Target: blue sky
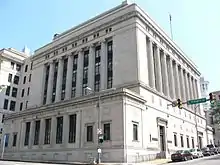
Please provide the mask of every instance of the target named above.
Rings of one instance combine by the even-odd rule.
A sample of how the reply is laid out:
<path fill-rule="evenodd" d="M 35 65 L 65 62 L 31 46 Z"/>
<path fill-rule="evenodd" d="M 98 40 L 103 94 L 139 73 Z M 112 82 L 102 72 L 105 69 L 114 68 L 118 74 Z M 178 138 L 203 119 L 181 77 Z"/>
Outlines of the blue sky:
<path fill-rule="evenodd" d="M 0 0 L 0 48 L 9 47 L 13 47 L 19 50 L 21 50 L 25 44 L 30 48 L 32 52 L 38 48 L 51 41 L 53 34 L 62 32 L 76 25 L 121 3 L 123 0 Z M 145 10 L 168 34 L 170 34 L 169 23 L 169 11 L 172 15 L 173 31 L 174 40 L 181 48 L 196 64 L 201 72 L 210 83 L 210 91 L 215 90 L 220 90 L 220 77 L 217 70 L 218 62 L 220 61 L 220 57 L 218 54 L 220 45 L 220 12 L 218 12 L 220 4 L 220 0 L 130 0 L 130 2 L 135 2 Z"/>

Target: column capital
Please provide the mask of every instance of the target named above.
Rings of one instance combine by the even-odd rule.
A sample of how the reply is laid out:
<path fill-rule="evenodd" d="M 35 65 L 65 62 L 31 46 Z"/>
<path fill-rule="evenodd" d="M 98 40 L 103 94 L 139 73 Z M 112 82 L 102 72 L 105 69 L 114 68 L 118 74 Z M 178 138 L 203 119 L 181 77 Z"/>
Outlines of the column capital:
<path fill-rule="evenodd" d="M 102 43 L 106 43 L 107 41 L 107 39 L 105 38 L 99 41 Z"/>
<path fill-rule="evenodd" d="M 55 61 L 48 61 L 48 65 L 52 65 L 54 62 Z"/>

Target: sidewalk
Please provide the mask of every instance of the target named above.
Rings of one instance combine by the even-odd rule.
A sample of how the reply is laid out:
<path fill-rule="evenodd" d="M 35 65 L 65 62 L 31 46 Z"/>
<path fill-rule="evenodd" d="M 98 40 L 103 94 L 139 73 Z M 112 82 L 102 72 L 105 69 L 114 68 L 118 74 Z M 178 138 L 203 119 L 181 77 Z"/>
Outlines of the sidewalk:
<path fill-rule="evenodd" d="M 171 160 L 169 159 L 157 159 L 155 160 L 150 161 L 146 162 L 143 162 L 143 165 L 145 163 L 155 165 L 160 165 L 169 163 Z"/>

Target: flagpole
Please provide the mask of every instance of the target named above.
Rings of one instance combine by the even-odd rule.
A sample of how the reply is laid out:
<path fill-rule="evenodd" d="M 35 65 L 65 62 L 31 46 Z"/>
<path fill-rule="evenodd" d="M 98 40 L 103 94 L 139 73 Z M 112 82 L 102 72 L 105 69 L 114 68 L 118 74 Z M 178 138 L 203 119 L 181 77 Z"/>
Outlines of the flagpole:
<path fill-rule="evenodd" d="M 170 27 L 171 38 L 173 41 L 173 37 L 172 26 L 172 17 L 170 13 L 169 15 Z"/>

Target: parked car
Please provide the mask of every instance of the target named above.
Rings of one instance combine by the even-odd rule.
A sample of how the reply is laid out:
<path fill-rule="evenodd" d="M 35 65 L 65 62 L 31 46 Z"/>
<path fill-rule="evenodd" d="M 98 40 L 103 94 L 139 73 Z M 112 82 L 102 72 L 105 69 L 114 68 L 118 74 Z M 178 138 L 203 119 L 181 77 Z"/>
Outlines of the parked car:
<path fill-rule="evenodd" d="M 193 159 L 193 155 L 187 150 L 179 150 L 177 151 L 171 155 L 171 160 L 174 161 L 183 161 L 192 160 Z"/>
<path fill-rule="evenodd" d="M 216 154 L 218 154 L 219 153 L 218 148 L 218 147 L 212 144 L 210 144 L 206 146 L 210 149 L 210 150 Z"/>
<path fill-rule="evenodd" d="M 203 157 L 203 152 L 200 150 L 202 149 L 194 148 L 189 150 L 190 152 L 193 156 L 193 158 L 198 158 Z"/>
<path fill-rule="evenodd" d="M 210 151 L 211 150 L 207 147 L 205 147 L 201 149 L 204 156 L 209 156 L 214 155 L 214 152 Z"/>

